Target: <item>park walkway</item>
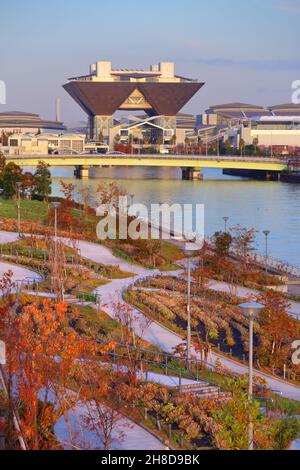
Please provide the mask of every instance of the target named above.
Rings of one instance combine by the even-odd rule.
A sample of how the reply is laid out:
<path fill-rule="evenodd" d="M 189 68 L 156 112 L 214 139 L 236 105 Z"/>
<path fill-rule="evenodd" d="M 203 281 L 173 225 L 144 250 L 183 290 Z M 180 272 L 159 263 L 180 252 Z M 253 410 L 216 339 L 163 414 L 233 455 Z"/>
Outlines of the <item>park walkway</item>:
<path fill-rule="evenodd" d="M 112 318 L 116 318 L 117 306 L 126 305 L 123 299 L 123 294 L 131 284 L 135 283 L 138 279 L 155 275 L 160 272 L 157 270 L 150 270 L 133 264 L 118 258 L 112 254 L 110 250 L 102 245 L 95 243 L 78 240 L 77 244 L 82 256 L 95 262 L 119 266 L 121 270 L 131 272 L 134 276 L 124 279 L 114 279 L 108 284 L 101 286 L 96 289 L 96 293 L 101 296 L 101 309 Z M 185 340 L 182 337 L 154 321 L 150 322 L 148 318 L 140 311 L 133 307 L 129 306 L 132 319 L 132 325 L 136 334 L 143 337 L 146 341 L 169 353 L 173 353 L 175 348 Z M 294 399 L 300 401 L 300 387 L 257 370 L 255 370 L 255 375 L 259 376 L 265 379 L 268 387 L 280 393 L 287 398 Z M 214 365 L 217 361 L 226 368 L 236 373 L 240 373 L 244 374 L 248 372 L 248 368 L 235 360 L 221 355 L 212 351 L 208 360 Z M 18 237 L 17 233 L 0 232 L 0 243 L 2 243 L 2 237 L 10 241 L 15 241 Z M 225 288 L 231 289 L 231 286 L 213 281 L 211 287 L 220 289 Z M 238 287 L 237 295 L 248 295 L 243 287 Z M 194 351 L 193 356 L 200 358 L 199 354 Z M 177 275 L 173 271 L 172 275 Z M 167 275 L 171 273 L 161 273 Z"/>
<path fill-rule="evenodd" d="M 41 279 L 40 275 L 35 272 L 23 267 L 9 263 L 4 262 L 0 262 L 0 278 L 6 273 L 10 270 L 13 274 L 12 279 L 13 282 L 18 281 L 22 281 L 29 280 L 32 282 L 37 281 Z"/>

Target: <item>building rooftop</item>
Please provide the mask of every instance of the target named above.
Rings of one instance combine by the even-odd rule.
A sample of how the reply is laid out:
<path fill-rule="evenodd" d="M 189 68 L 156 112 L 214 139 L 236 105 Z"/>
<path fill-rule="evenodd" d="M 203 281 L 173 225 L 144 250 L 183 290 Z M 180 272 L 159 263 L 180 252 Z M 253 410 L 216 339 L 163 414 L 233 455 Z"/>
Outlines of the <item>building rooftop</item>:
<path fill-rule="evenodd" d="M 47 129 L 64 130 L 65 128 L 62 122 L 58 121 L 42 120 L 38 114 L 31 113 L 20 111 L 9 111 L 5 112 L 0 112 L 0 128 L 34 128 Z"/>
<path fill-rule="evenodd" d="M 107 82 L 122 81 L 133 82 L 137 81 L 146 82 L 197 82 L 197 80 L 175 75 L 174 68 L 175 67 L 173 62 L 161 62 L 158 64 L 151 65 L 149 70 L 133 69 L 113 69 L 111 61 L 98 61 L 95 63 L 90 65 L 90 73 L 88 74 L 69 78 L 69 81 L 94 81 Z"/>
<path fill-rule="evenodd" d="M 293 111 L 296 109 L 300 111 L 300 104 L 289 103 L 287 104 L 282 104 L 270 106 L 269 109 L 274 110 L 283 110 L 287 111 L 289 110 Z"/>
<path fill-rule="evenodd" d="M 263 106 L 249 104 L 236 102 L 234 103 L 221 104 L 212 106 L 211 105 L 209 109 L 220 110 L 265 110 Z"/>

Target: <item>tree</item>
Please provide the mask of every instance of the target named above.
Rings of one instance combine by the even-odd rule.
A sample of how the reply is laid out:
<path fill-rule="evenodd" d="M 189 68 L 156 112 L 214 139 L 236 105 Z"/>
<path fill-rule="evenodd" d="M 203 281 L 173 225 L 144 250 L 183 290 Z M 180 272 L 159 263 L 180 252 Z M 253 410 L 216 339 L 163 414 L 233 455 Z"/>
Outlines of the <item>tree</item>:
<path fill-rule="evenodd" d="M 149 256 L 151 264 L 155 267 L 156 265 L 156 256 L 158 256 L 161 251 L 161 240 L 157 240 L 150 238 L 147 240 L 140 240 L 143 244 L 145 253 Z"/>
<path fill-rule="evenodd" d="M 170 145 L 175 145 L 176 143 L 176 135 L 174 134 L 169 141 Z"/>
<path fill-rule="evenodd" d="M 36 186 L 36 180 L 34 176 L 31 172 L 25 172 L 22 177 L 21 185 L 21 189 L 23 196 L 27 195 L 31 200 L 35 192 Z"/>
<path fill-rule="evenodd" d="M 232 155 L 233 153 L 233 148 L 232 143 L 230 139 L 227 139 L 224 144 L 224 149 L 226 154 L 228 155 Z"/>
<path fill-rule="evenodd" d="M 5 341 L 7 348 L 7 360 L 6 371 L 10 408 L 19 410 L 21 425 L 27 442 L 30 449 L 52 449 L 57 447 L 53 432 L 54 423 L 63 415 L 70 437 L 71 444 L 74 440 L 73 432 L 68 416 L 69 409 L 77 404 L 82 382 L 83 357 L 92 358 L 107 351 L 109 346 L 103 348 L 84 336 L 79 336 L 73 329 L 65 328 L 68 323 L 67 312 L 67 306 L 63 303 L 56 303 L 48 299 L 27 302 L 26 298 L 18 298 L 11 293 L 12 286 L 9 274 L 0 281 L 0 291 L 5 294 L 5 306 L 2 297 L 0 307 L 0 338 Z M 69 389 L 71 384 L 76 386 L 78 393 L 71 393 Z"/>
<path fill-rule="evenodd" d="M 232 235 L 226 232 L 216 232 L 214 235 L 215 252 L 218 257 L 224 257 L 228 255 L 232 242 Z"/>
<path fill-rule="evenodd" d="M 98 196 L 98 202 L 99 204 L 108 205 L 112 205 L 116 207 L 116 209 L 119 205 L 119 198 L 127 195 L 126 191 L 122 188 L 117 185 L 117 184 L 113 182 L 111 183 L 103 183 L 99 184 L 96 191 Z"/>
<path fill-rule="evenodd" d="M 297 321 L 292 318 L 287 312 L 289 307 L 289 302 L 278 292 L 271 290 L 259 296 L 258 302 L 262 303 L 265 307 L 258 320 L 260 325 L 260 343 L 258 349 L 258 356 L 261 364 L 269 366 L 281 371 L 283 370 L 284 364 L 292 366 L 291 362 L 292 352 L 292 343 L 295 338 L 300 333 L 300 329 Z"/>
<path fill-rule="evenodd" d="M 255 153 L 256 154 L 257 154 L 259 142 L 259 140 L 257 137 L 253 139 L 253 145 Z"/>
<path fill-rule="evenodd" d="M 73 183 L 64 182 L 63 180 L 60 180 L 60 189 L 63 194 L 66 201 L 70 202 L 72 201 L 74 196 L 75 186 Z"/>
<path fill-rule="evenodd" d="M 254 426 L 254 441 L 257 447 L 261 449 L 271 449 L 273 444 L 272 439 L 272 432 L 270 429 L 270 424 L 268 419 L 262 417 L 259 408 L 259 404 L 254 400 L 249 403 L 248 394 L 244 391 L 247 387 L 247 381 L 243 379 L 236 380 L 232 379 L 227 381 L 227 386 L 232 392 L 232 398 L 224 402 L 223 407 L 212 415 L 216 425 L 215 433 L 212 436 L 213 441 L 219 450 L 248 450 L 248 425 L 251 418 Z"/>
<path fill-rule="evenodd" d="M 80 199 L 81 204 L 83 205 L 83 209 L 86 211 L 91 205 L 93 201 L 93 191 L 91 187 L 89 185 L 88 187 L 84 187 L 78 188 L 78 192 Z"/>
<path fill-rule="evenodd" d="M 49 169 L 50 165 L 42 161 L 39 161 L 34 175 L 36 180 L 36 193 L 45 200 L 48 200 L 48 196 L 52 193 L 51 186 L 52 182 L 51 173 Z"/>
<path fill-rule="evenodd" d="M 232 243 L 234 247 L 237 254 L 245 261 L 251 252 L 255 249 L 253 245 L 256 239 L 255 235 L 256 235 L 257 231 L 253 228 L 249 229 L 240 225 L 235 225 L 237 226 L 230 228 L 233 235 Z"/>
<path fill-rule="evenodd" d="M 241 138 L 239 142 L 239 147 L 241 157 L 243 154 L 244 156 L 245 148 L 245 143 L 244 139 Z"/>
<path fill-rule="evenodd" d="M 0 186 L 4 185 L 3 184 L 3 173 L 6 165 L 6 161 L 5 157 L 2 153 L 1 151 L 0 153 Z"/>
<path fill-rule="evenodd" d="M 82 391 L 81 396 L 84 402 L 86 412 L 82 418 L 83 423 L 85 427 L 96 435 L 99 441 L 99 449 L 109 450 L 111 446 L 111 442 L 114 432 L 114 438 L 117 438 L 119 441 L 123 439 L 124 433 L 120 428 L 121 420 L 123 425 L 122 416 L 119 411 L 120 407 L 120 396 L 118 392 L 118 387 L 117 378 L 112 370 L 99 368 L 98 363 L 90 363 L 85 367 L 84 374 L 84 378 L 85 386 Z M 124 380 L 122 374 L 119 379 Z"/>
<path fill-rule="evenodd" d="M 16 195 L 17 189 L 17 182 L 20 182 L 22 177 L 22 170 L 19 166 L 14 163 L 10 162 L 4 168 L 2 175 L 3 194 L 5 198 L 9 199 Z"/>

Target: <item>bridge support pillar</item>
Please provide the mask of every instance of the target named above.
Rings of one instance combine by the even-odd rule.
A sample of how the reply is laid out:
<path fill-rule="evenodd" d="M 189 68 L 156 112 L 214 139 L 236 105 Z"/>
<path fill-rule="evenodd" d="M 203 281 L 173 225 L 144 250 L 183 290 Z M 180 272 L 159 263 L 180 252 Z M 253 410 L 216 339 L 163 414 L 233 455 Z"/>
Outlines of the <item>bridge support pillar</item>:
<path fill-rule="evenodd" d="M 203 180 L 203 176 L 201 172 L 201 169 L 197 168 L 182 168 L 182 179 L 185 180 Z"/>
<path fill-rule="evenodd" d="M 91 167 L 84 165 L 79 165 L 75 167 L 75 171 L 74 173 L 76 177 L 76 178 L 81 179 L 85 179 L 89 178 L 89 168 Z"/>
<path fill-rule="evenodd" d="M 193 180 L 197 180 L 202 181 L 203 179 L 203 175 L 200 168 L 193 168 L 192 171 L 192 178 Z"/>

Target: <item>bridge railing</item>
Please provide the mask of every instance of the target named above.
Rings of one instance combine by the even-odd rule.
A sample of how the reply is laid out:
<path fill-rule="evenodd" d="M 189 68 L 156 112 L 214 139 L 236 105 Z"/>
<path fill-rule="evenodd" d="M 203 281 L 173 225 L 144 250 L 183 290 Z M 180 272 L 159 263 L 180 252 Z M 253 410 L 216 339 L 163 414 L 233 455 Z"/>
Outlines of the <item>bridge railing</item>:
<path fill-rule="evenodd" d="M 234 156 L 202 155 L 195 155 L 187 154 L 189 155 L 171 154 L 126 154 L 122 155 L 118 154 L 112 154 L 108 155 L 104 154 L 77 154 L 75 155 L 71 154 L 55 155 L 44 155 L 8 156 L 7 161 L 34 159 L 46 159 L 53 160 L 58 158 L 66 160 L 70 157 L 72 160 L 81 159 L 90 160 L 125 159 L 123 160 L 133 159 L 140 160 L 144 159 L 163 160 L 173 160 L 196 161 L 202 160 L 203 161 L 210 161 L 215 160 L 219 162 L 243 162 L 284 164 L 288 165 L 290 159 L 286 157 L 262 157 L 246 156 L 242 157 L 233 155 Z"/>

